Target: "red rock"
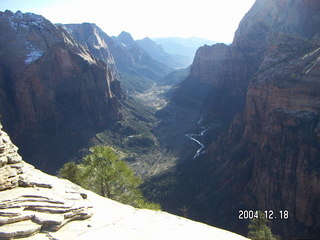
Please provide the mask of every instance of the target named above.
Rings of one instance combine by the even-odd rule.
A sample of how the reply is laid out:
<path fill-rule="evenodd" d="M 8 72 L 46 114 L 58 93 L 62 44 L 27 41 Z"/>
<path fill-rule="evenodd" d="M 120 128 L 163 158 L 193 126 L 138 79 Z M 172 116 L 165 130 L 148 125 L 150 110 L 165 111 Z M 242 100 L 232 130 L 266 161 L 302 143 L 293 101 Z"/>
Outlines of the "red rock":
<path fill-rule="evenodd" d="M 68 155 L 68 149 L 84 140 L 90 133 L 106 127 L 112 122 L 120 119 L 121 115 L 119 110 L 120 106 L 117 99 L 123 95 L 113 67 L 105 62 L 98 60 L 84 47 L 79 43 L 65 30 L 59 26 L 55 26 L 43 17 L 29 13 L 24 14 L 20 12 L 14 13 L 8 11 L 0 13 L 0 32 L 7 32 L 2 34 L 0 40 L 0 84 L 1 112 L 3 124 L 14 140 L 20 147 L 23 153 L 27 154 L 26 159 L 30 159 L 30 154 L 26 153 L 26 149 L 32 149 L 33 153 L 43 151 L 39 156 L 33 156 L 33 161 L 47 163 L 53 161 L 63 162 L 63 155 Z M 42 158 L 45 156 L 52 157 L 60 151 L 65 153 L 53 157 L 57 160 Z M 51 166 L 60 166 L 55 163 L 51 162 Z M 60 145 L 62 149 L 54 146 Z"/>

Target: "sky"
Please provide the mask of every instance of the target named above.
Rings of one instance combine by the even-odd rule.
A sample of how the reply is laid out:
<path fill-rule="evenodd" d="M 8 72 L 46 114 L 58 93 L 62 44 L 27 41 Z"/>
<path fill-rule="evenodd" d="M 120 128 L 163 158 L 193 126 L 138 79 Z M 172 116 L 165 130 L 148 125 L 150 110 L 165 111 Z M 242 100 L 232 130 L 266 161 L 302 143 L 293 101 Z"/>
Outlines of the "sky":
<path fill-rule="evenodd" d="M 134 39 L 141 39 L 145 37 L 190 37 L 194 36 L 209 39 L 215 41 L 228 43 L 232 42 L 233 37 L 239 23 L 245 14 L 256 0 L 103 0 L 0 0 L 0 11 L 9 10 L 14 11 L 31 12 L 42 15 L 53 23 L 76 23 L 89 22 L 94 23 L 98 26 L 110 36 L 118 35 L 122 31 L 126 31 L 130 33 Z"/>

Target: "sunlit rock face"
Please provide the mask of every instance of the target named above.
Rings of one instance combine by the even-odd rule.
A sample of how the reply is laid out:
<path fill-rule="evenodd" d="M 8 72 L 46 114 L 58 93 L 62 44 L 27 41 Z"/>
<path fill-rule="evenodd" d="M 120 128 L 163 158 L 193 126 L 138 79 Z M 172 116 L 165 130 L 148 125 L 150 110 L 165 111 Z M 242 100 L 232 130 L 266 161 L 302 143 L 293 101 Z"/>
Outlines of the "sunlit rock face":
<path fill-rule="evenodd" d="M 18 148 L 13 144 L 7 134 L 1 130 L 2 126 L 0 125 L 0 239 L 27 239 L 31 240 L 60 239 L 129 239 L 179 239 L 183 240 L 199 238 L 203 239 L 234 240 L 247 239 L 236 234 L 182 218 L 160 211 L 156 211 L 136 209 L 99 196 L 72 183 L 46 174 L 36 169 L 31 165 L 24 162 L 17 152 Z"/>
<path fill-rule="evenodd" d="M 45 174 L 36 169 L 31 165 L 25 163 L 17 152 L 18 148 L 12 143 L 9 137 L 5 132 L 1 130 L 2 127 L 0 123 L 0 147 L 1 151 L 0 156 L 1 160 L 0 173 L 0 239 L 15 239 L 21 237 L 28 237 L 32 235 L 47 231 L 57 231 L 63 226 L 71 221 L 89 219 L 92 215 L 92 205 L 86 200 L 87 196 L 84 190 L 70 183 Z M 49 234 L 42 234 L 44 239 L 49 239 Z"/>
<path fill-rule="evenodd" d="M 182 84 L 180 92 L 185 95 L 175 96 L 178 100 L 191 98 L 191 102 L 205 107 L 204 112 L 207 116 L 207 122 L 218 121 L 222 122 L 228 116 L 226 123 L 228 130 L 209 146 L 206 154 L 201 160 L 191 164 L 185 172 L 185 178 L 196 175 L 200 178 L 191 182 L 183 182 L 184 186 L 194 186 L 194 191 L 189 196 L 196 196 L 197 201 L 185 203 L 190 205 L 190 215 L 195 218 L 245 233 L 247 221 L 239 221 L 239 210 L 271 210 L 278 215 L 271 223 L 274 230 L 286 238 L 305 238 L 316 239 L 320 234 L 319 210 L 320 196 L 319 186 L 320 180 L 319 116 L 320 106 L 319 90 L 320 84 L 320 51 L 319 32 L 320 20 L 319 16 L 320 8 L 319 1 L 312 0 L 306 1 L 297 0 L 291 1 L 258 0 L 242 20 L 236 33 L 233 43 L 229 46 L 222 45 L 206 46 L 199 49 L 194 61 L 189 78 Z M 280 219 L 279 211 L 288 209 L 290 216 L 288 220 Z M 208 95 L 194 94 L 198 91 Z"/>
<path fill-rule="evenodd" d="M 114 121 L 120 118 L 118 98 L 122 94 L 120 85 L 112 67 L 106 63 L 98 60 L 83 46 L 72 37 L 69 33 L 59 26 L 55 26 L 43 17 L 29 13 L 24 14 L 20 12 L 14 13 L 7 11 L 0 13 L 0 82 L 1 88 L 0 93 L 1 115 L 4 126 L 20 147 L 23 154 L 39 166 L 52 171 L 52 167 L 61 165 L 54 162 L 54 154 L 60 154 L 56 161 L 64 155 L 68 155 L 68 147 L 63 147 L 70 142 L 75 146 L 81 142 L 95 130 L 104 128 Z M 41 159 L 43 157 L 53 153 L 51 164 L 47 158 Z M 36 147 L 41 145 L 37 153 Z M 57 144 L 62 148 L 56 148 Z"/>
<path fill-rule="evenodd" d="M 83 23 L 81 24 L 68 24 L 60 25 L 69 33 L 80 43 L 87 48 L 90 52 L 95 57 L 103 61 L 104 61 L 110 65 L 115 65 L 115 61 L 111 51 L 114 49 L 115 44 L 112 39 L 97 26 L 92 23 Z"/>

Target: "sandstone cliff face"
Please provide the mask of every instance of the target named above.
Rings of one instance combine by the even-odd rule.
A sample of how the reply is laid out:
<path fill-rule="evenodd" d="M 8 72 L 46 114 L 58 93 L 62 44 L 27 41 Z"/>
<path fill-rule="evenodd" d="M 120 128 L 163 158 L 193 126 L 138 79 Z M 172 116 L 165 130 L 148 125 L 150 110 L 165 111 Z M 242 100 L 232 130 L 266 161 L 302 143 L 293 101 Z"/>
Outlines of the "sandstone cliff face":
<path fill-rule="evenodd" d="M 57 153 L 61 150 L 54 149 L 53 142 L 58 141 L 62 147 L 69 137 L 73 137 L 74 143 L 81 141 L 81 137 L 77 139 L 82 134 L 106 127 L 111 122 L 120 118 L 118 98 L 122 95 L 119 83 L 110 66 L 103 62 L 98 60 L 84 47 L 62 28 L 55 26 L 41 16 L 28 13 L 24 14 L 20 12 L 14 13 L 7 11 L 0 13 L 0 32 L 6 34 L 1 34 L 0 41 L 0 58 L 1 112 L 3 123 L 5 127 L 22 149 L 22 153 L 26 153 L 27 149 L 36 149 L 37 144 L 42 144 L 46 149 Z M 30 143 L 29 148 L 25 147 Z"/>
<path fill-rule="evenodd" d="M 215 191 L 226 191 L 238 201 L 237 208 L 271 210 L 277 213 L 285 209 L 289 211 L 291 217 L 287 220 L 276 220 L 272 222 L 274 230 L 286 237 L 295 238 L 315 238 L 319 234 L 320 224 L 318 216 L 320 207 L 319 174 L 320 166 L 319 159 L 320 155 L 319 140 L 319 108 L 320 100 L 318 92 L 320 85 L 319 79 L 320 73 L 320 50 L 319 45 L 312 45 L 305 40 L 284 38 L 284 46 L 280 43 L 267 53 L 259 71 L 251 82 L 248 90 L 244 112 L 235 118 L 226 136 L 213 143 L 208 152 L 208 157 L 212 160 L 211 170 L 219 173 L 210 180 L 218 182 Z M 234 189 L 232 185 L 236 185 L 239 190 Z M 233 188 L 235 192 L 229 191 Z"/>
<path fill-rule="evenodd" d="M 194 59 L 189 76 L 186 82 L 189 81 L 196 88 L 201 88 L 205 91 L 190 96 L 196 99 L 202 97 L 203 100 L 202 107 L 208 116 L 212 121 L 220 121 L 215 115 L 220 114 L 219 118 L 229 122 L 236 112 L 240 111 L 244 103 L 244 99 L 248 82 L 252 75 L 253 75 L 254 69 L 250 60 L 241 50 L 235 47 L 222 44 L 216 44 L 212 46 L 204 46 L 199 48 Z M 192 93 L 188 91 L 188 98 Z"/>
<path fill-rule="evenodd" d="M 272 44 L 273 37 L 280 32 L 282 32 L 289 34 L 296 34 L 310 39 L 318 33 L 319 15 L 319 2 L 315 0 L 299 1 L 301 0 L 283 0 L 279 1 L 273 0 L 257 0 L 253 6 L 240 23 L 234 37 L 232 45 L 246 51 L 246 54 L 253 56 L 259 54 L 263 54 Z"/>
<path fill-rule="evenodd" d="M 256 196 L 247 202 L 264 209 L 289 209 L 291 216 L 290 221 L 273 224 L 279 232 L 283 232 L 285 236 L 307 238 L 314 238 L 320 234 L 320 223 L 318 218 L 320 206 L 319 201 L 320 197 L 319 184 L 319 159 L 320 155 L 319 140 L 319 109 L 320 99 L 318 94 L 320 81 L 319 43 L 312 46 L 304 40 L 300 42 L 290 37 L 267 53 L 257 76 L 252 82 L 248 91 L 246 108 L 242 117 L 243 131 L 242 139 L 246 139 L 247 149 L 253 161 L 252 178 L 248 183 L 245 193 Z"/>
<path fill-rule="evenodd" d="M 13 145 L 7 134 L 1 130 L 2 127 L 0 123 L 0 239 L 27 239 L 31 240 L 60 239 L 68 240 L 77 239 L 150 239 L 154 240 L 167 239 L 190 240 L 195 238 L 208 239 L 246 240 L 246 238 L 236 234 L 178 217 L 164 212 L 139 209 L 133 208 L 99 196 L 72 183 L 46 174 L 25 163 L 17 153 L 17 147 Z"/>
<path fill-rule="evenodd" d="M 278 214 L 276 220 L 271 221 L 274 230 L 285 238 L 304 239 L 317 239 L 320 235 L 319 208 L 320 198 L 319 185 L 320 177 L 319 118 L 320 102 L 319 93 L 320 81 L 319 18 L 320 6 L 318 1 L 275 1 L 257 0 L 253 7 L 241 22 L 231 46 L 220 46 L 204 47 L 205 51 L 199 50 L 191 70 L 191 78 L 186 80 L 184 87 L 192 81 L 200 86 L 204 83 L 213 89 L 218 89 L 225 84 L 232 83 L 227 91 L 232 93 L 243 89 L 245 93 L 232 95 L 245 104 L 238 107 L 230 116 L 232 120 L 228 132 L 221 136 L 208 147 L 207 154 L 193 163 L 186 163 L 182 171 L 181 186 L 192 189 L 190 194 L 182 191 L 180 200 L 190 209 L 189 216 L 245 233 L 247 222 L 239 220 L 239 210 L 272 210 Z M 218 106 L 230 100 L 230 94 L 222 93 L 210 106 L 209 111 L 214 109 L 208 122 L 221 118 L 221 112 L 216 111 Z M 289 220 L 279 220 L 279 210 L 288 210 L 290 215 Z M 227 68 L 219 64 L 224 61 L 229 64 Z M 224 113 L 230 111 L 228 104 L 225 109 L 221 108 Z M 212 100 L 217 95 L 211 90 Z M 182 200 L 187 198 L 196 199 L 197 201 Z"/>

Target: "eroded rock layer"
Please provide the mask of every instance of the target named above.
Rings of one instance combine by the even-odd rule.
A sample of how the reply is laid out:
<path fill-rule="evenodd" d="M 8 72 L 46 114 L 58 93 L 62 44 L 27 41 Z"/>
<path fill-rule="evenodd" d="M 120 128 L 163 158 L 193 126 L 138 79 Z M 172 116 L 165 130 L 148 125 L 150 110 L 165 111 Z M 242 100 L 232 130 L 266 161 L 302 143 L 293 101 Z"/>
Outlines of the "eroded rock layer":
<path fill-rule="evenodd" d="M 52 181 L 54 178 L 44 174 L 37 170 L 32 166 L 24 162 L 17 152 L 18 148 L 12 144 L 7 134 L 1 130 L 2 126 L 0 124 L 0 135 L 1 151 L 0 156 L 1 160 L 0 173 L 0 239 L 11 239 L 27 237 L 41 232 L 44 233 L 48 231 L 56 231 L 69 222 L 75 220 L 82 220 L 90 218 L 92 214 L 90 209 L 92 208 L 86 200 L 87 194 L 78 187 L 74 185 L 60 185 L 60 190 L 54 183 L 57 181 Z"/>

